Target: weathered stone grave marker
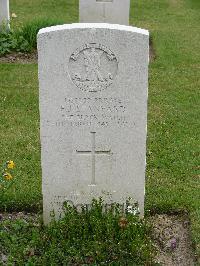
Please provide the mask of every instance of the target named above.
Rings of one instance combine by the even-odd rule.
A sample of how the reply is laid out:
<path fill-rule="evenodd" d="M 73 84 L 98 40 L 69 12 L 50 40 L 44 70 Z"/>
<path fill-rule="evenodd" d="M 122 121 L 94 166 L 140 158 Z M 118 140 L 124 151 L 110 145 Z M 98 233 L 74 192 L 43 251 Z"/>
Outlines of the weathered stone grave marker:
<path fill-rule="evenodd" d="M 0 0 L 0 30 L 3 25 L 8 29 L 9 29 L 9 22 L 10 18 L 9 11 L 9 0 Z"/>
<path fill-rule="evenodd" d="M 57 218 L 62 211 L 63 203 L 67 201 L 77 205 L 91 203 L 92 199 L 102 197 L 107 204 L 115 202 L 122 204 L 130 197 L 138 201 L 141 214 L 143 214 L 144 202 L 145 170 L 147 105 L 149 39 L 148 31 L 127 26 L 96 23 L 98 24 L 76 24 L 57 26 L 40 30 L 38 38 L 40 101 L 41 140 L 44 217 L 45 224 L 50 221 L 50 213 L 53 209 Z"/>
<path fill-rule="evenodd" d="M 92 22 L 93 23 L 102 23 L 100 22 L 109 23 L 120 24 L 125 25 L 129 25 L 130 0 L 79 0 L 79 21 L 81 22 L 88 23 Z"/>

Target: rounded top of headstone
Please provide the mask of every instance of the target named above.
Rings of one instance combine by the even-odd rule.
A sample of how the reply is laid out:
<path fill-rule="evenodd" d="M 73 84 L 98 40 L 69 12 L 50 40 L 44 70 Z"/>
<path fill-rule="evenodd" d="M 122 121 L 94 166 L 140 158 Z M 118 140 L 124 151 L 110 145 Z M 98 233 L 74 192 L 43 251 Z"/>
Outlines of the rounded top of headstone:
<path fill-rule="evenodd" d="M 103 29 L 118 30 L 136 33 L 144 35 L 149 36 L 149 31 L 147 30 L 135 27 L 122 25 L 117 24 L 101 23 L 75 23 L 71 24 L 67 24 L 49 27 L 41 29 L 38 34 L 39 35 L 52 32 L 65 30 L 76 29 Z"/>

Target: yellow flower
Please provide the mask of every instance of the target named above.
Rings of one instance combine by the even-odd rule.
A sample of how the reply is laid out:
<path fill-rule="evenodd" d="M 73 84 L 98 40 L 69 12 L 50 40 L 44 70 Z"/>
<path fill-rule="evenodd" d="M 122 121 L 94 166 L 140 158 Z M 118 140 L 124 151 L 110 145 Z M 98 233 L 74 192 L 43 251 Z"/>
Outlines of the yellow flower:
<path fill-rule="evenodd" d="M 13 178 L 11 174 L 7 172 L 6 171 L 3 175 L 3 177 L 7 180 L 11 180 Z"/>
<path fill-rule="evenodd" d="M 13 169 L 15 167 L 15 163 L 11 160 L 10 160 L 6 162 L 8 170 L 9 169 Z"/>

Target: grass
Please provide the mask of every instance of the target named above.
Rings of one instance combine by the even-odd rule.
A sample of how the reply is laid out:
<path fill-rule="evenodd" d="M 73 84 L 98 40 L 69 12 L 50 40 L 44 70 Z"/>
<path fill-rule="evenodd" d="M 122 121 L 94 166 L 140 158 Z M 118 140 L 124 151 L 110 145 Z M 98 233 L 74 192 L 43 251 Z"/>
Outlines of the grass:
<path fill-rule="evenodd" d="M 141 19 L 137 21 L 136 25 L 141 27 L 148 28 L 152 34 L 157 55 L 156 60 L 150 65 L 149 92 L 148 135 L 146 201 L 146 210 L 150 210 L 159 213 L 166 213 L 176 210 L 184 209 L 189 211 L 192 222 L 193 237 L 199 251 L 200 235 L 200 177 L 199 173 L 200 155 L 199 150 L 200 146 L 199 137 L 200 126 L 199 121 L 200 116 L 199 111 L 200 98 L 199 91 L 200 81 L 198 77 L 200 52 L 197 48 L 200 39 L 197 30 L 200 20 L 199 14 L 200 8 L 198 1 L 188 1 L 183 1 L 141 1 L 134 5 L 138 15 Z"/>
<path fill-rule="evenodd" d="M 63 0 L 28 0 L 11 0 L 10 3 L 10 9 L 11 13 L 16 13 L 17 16 L 18 17 L 12 20 L 14 26 L 18 27 L 24 25 L 29 22 L 36 18 L 39 19 L 45 19 L 60 20 L 65 22 L 66 23 L 78 22 L 78 1 L 80 0 L 71 0 L 67 1 Z"/>
<path fill-rule="evenodd" d="M 39 132 L 39 118 L 38 103 L 37 70 L 36 65 L 14 65 L 2 64 L 0 67 L 1 78 L 0 83 L 0 123 L 2 126 L 0 132 L 0 150 L 2 155 L 1 158 L 1 163 L 8 160 L 6 158 L 13 158 L 17 166 L 16 170 L 14 174 L 17 181 L 12 191 L 8 193 L 6 202 L 0 201 L 1 209 L 4 206 L 9 209 L 20 208 L 22 209 L 28 207 L 36 205 L 41 198 L 41 184 L 40 161 Z"/>
<path fill-rule="evenodd" d="M 199 134 L 200 130 L 199 117 L 200 96 L 199 91 L 200 84 L 199 73 L 200 66 L 199 62 L 200 54 L 199 46 L 200 40 L 199 32 L 200 16 L 200 0 L 141 0 L 139 1 L 131 1 L 131 17 L 130 21 L 132 25 L 150 30 L 156 52 L 156 60 L 150 64 L 149 77 L 148 141 L 147 155 L 146 214 L 155 212 L 160 213 L 166 213 L 179 210 L 187 210 L 190 214 L 192 225 L 193 240 L 200 255 L 200 171 Z M 38 89 L 37 72 L 37 65 L 0 64 L 0 139 L 1 163 L 12 158 L 16 163 L 16 186 L 7 195 L 6 201 L 0 203 L 0 208 L 15 209 L 21 210 L 28 209 L 41 210 L 41 180 L 39 134 Z M 39 1 L 11 0 L 11 10 L 19 16 L 12 22 L 14 27 L 18 27 L 30 21 L 35 17 L 42 18 L 58 18 L 68 23 L 77 22 L 78 14 L 78 1 L 57 1 L 49 0 Z"/>

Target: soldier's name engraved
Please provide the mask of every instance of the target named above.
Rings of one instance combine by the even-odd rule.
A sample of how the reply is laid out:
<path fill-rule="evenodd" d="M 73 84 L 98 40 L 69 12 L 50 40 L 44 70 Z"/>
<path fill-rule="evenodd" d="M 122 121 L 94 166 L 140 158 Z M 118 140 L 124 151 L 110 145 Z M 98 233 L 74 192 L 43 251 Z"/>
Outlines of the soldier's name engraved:
<path fill-rule="evenodd" d="M 86 97 L 82 98 L 81 97 L 77 98 L 65 98 L 65 100 L 64 105 L 61 106 L 61 110 L 67 112 L 72 112 L 76 113 L 85 112 L 105 112 L 113 113 L 114 112 L 122 112 L 122 113 L 126 112 L 127 106 L 128 101 L 125 102 L 125 101 L 118 98 L 114 98 L 106 97 L 102 98 L 98 97 L 92 98 Z"/>
<path fill-rule="evenodd" d="M 93 125 L 102 126 L 108 126 L 112 124 L 117 124 L 115 125 L 123 126 L 127 125 L 127 112 L 128 114 L 127 107 L 128 101 L 124 101 L 120 99 L 116 98 L 65 98 L 64 104 L 60 107 L 61 117 L 65 120 L 56 124 L 62 126 L 66 123 L 66 121 L 70 122 L 70 126 L 89 126 Z"/>

